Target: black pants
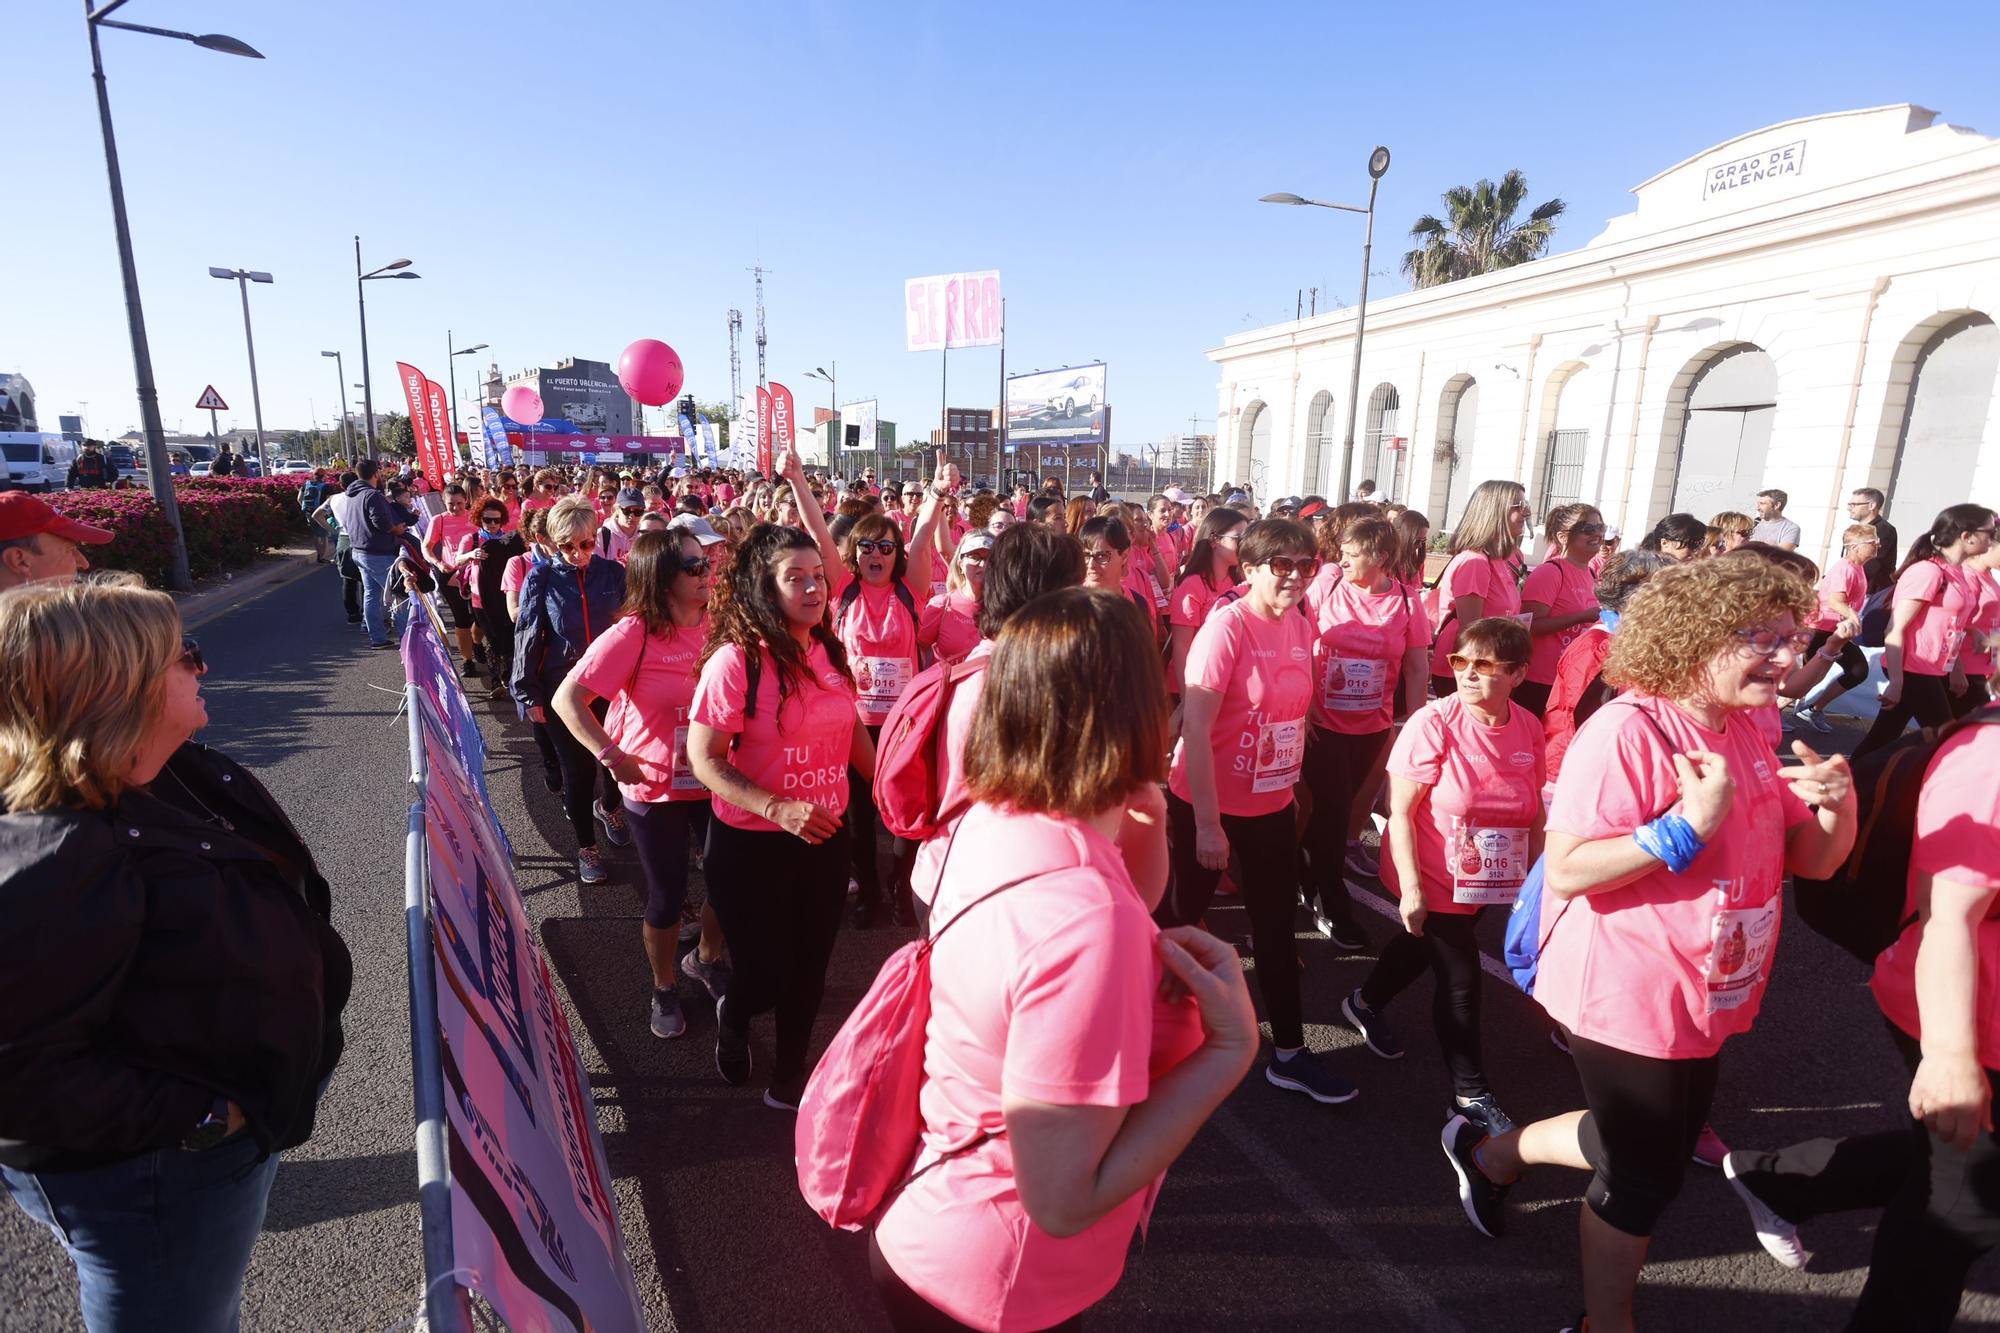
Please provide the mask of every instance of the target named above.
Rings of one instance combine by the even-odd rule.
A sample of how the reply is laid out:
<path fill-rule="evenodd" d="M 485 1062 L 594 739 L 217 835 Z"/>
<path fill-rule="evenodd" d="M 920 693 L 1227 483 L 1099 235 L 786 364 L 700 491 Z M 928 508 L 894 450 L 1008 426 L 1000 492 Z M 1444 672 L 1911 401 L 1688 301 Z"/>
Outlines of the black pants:
<path fill-rule="evenodd" d="M 1969 677 L 1967 689 L 1964 695 L 1955 697 L 1952 704 L 1953 718 L 1961 718 L 1991 701 L 1990 689 L 1987 677 Z"/>
<path fill-rule="evenodd" d="M 1452 697 L 1456 692 L 1457 688 L 1455 678 L 1449 675 L 1432 675 L 1431 680 L 1431 693 L 1433 698 L 1439 699 Z"/>
<path fill-rule="evenodd" d="M 901 1279 L 890 1266 L 871 1231 L 869 1241 L 869 1263 L 871 1276 L 891 1326 L 898 1333 L 973 1333 L 970 1326 L 962 1324 L 927 1302 Z M 1076 1333 L 1083 1328 L 1083 1314 L 1078 1314 L 1048 1329 L 1043 1333 Z"/>
<path fill-rule="evenodd" d="M 879 816 L 872 794 L 871 784 L 850 766 L 848 773 L 850 797 L 846 820 L 852 832 L 852 869 L 862 900 L 877 903 L 883 900 L 877 839 Z M 919 843 L 892 836 L 891 847 L 893 874 L 891 889 L 897 902 L 910 903 L 912 869 Z M 867 729 L 871 739 L 879 743 L 881 727 L 870 724 Z"/>
<path fill-rule="evenodd" d="M 633 844 L 644 880 L 646 899 L 644 918 L 647 925 L 664 931 L 677 928 L 688 885 L 690 846 L 705 843 L 712 809 L 707 800 L 649 802 L 628 802 L 624 807 Z"/>
<path fill-rule="evenodd" d="M 504 602 L 498 607 L 482 606 L 474 608 L 474 615 L 487 644 L 489 666 L 496 672 L 496 679 L 504 682 L 510 678 L 514 644 L 514 623 L 506 614 Z"/>
<path fill-rule="evenodd" d="M 1903 689 L 1898 703 L 1880 712 L 1868 732 L 1851 757 L 1856 758 L 1896 741 L 1913 718 L 1924 728 L 1939 727 L 1952 720 L 1952 702 L 1946 677 L 1921 674 L 1905 670 Z"/>
<path fill-rule="evenodd" d="M 1282 810 L 1263 816 L 1222 815 L 1223 827 L 1233 854 L 1243 866 L 1243 880 L 1239 885 L 1251 924 L 1256 977 L 1276 1047 L 1290 1050 L 1304 1045 L 1299 961 L 1295 936 L 1298 890 L 1295 845 L 1295 807 L 1289 802 Z M 1191 804 L 1168 792 L 1169 839 L 1174 884 L 1155 917 L 1164 926 L 1198 923 L 1211 901 L 1222 872 L 1201 867 L 1196 856 L 1195 812 Z"/>
<path fill-rule="evenodd" d="M 1839 676 L 1838 682 L 1844 692 L 1857 688 L 1868 680 L 1870 669 L 1866 655 L 1860 645 L 1850 640 L 1844 644 L 1838 657 Z M 1808 657 L 1818 653 L 1832 637 L 1832 630 L 1815 630 L 1807 653 Z"/>
<path fill-rule="evenodd" d="M 728 942 L 734 969 L 723 1002 L 722 1016 L 733 1031 L 747 1035 L 752 1017 L 775 1008 L 776 1033 L 773 1084 L 804 1075 L 812 1028 L 822 1002 L 826 972 L 840 924 L 848 856 L 847 838 L 841 833 L 816 846 L 785 832 L 743 830 L 712 818 L 704 866 L 709 899 Z"/>
<path fill-rule="evenodd" d="M 1958 1152 L 1913 1119 L 1909 1128 L 1847 1138 L 1810 1140 L 1775 1152 L 1734 1154 L 1740 1174 L 1753 1192 L 1789 1221 L 1800 1222 L 1822 1214 L 1866 1208 L 1885 1208 L 1875 1239 L 1868 1278 L 1848 1328 L 1852 1330 L 1948 1330 L 1955 1321 L 1967 1272 L 1974 1261 L 2000 1244 L 2000 1140 L 1991 1132 L 1982 1133 L 1968 1152 Z M 1912 1073 L 1921 1059 L 1918 1043 L 1891 1025 L 1891 1035 Z M 2000 1073 L 1989 1069 L 1985 1072 L 2000 1101 Z"/>
<path fill-rule="evenodd" d="M 546 732 L 553 745 L 563 780 L 562 796 L 565 812 L 580 848 L 596 846 L 596 831 L 592 807 L 593 801 L 600 802 L 606 810 L 618 810 L 622 803 L 616 782 L 591 751 L 569 731 L 554 708 L 545 709 Z M 591 710 L 601 724 L 608 711 L 608 701 L 600 698 L 591 703 Z"/>
<path fill-rule="evenodd" d="M 1589 1109 L 1578 1129 L 1583 1155 L 1595 1170 L 1584 1195 L 1586 1205 L 1604 1222 L 1627 1235 L 1647 1238 L 1678 1191 L 1710 1108 L 1716 1086 L 1718 1058 L 1662 1059 L 1636 1054 L 1569 1035 L 1571 1056 Z"/>
<path fill-rule="evenodd" d="M 1537 682 L 1524 680 L 1514 691 L 1509 700 L 1514 704 L 1521 707 L 1539 719 L 1544 716 L 1552 688 L 1552 683 Z"/>
<path fill-rule="evenodd" d="M 1433 1020 L 1455 1095 L 1469 1099 L 1490 1092 L 1481 1061 L 1481 970 L 1474 928 L 1480 914 L 1432 913 L 1426 915 L 1421 938 L 1400 932 L 1385 948 L 1360 990 L 1362 1001 L 1372 1008 L 1383 1008 L 1428 968 L 1435 973 Z"/>
<path fill-rule="evenodd" d="M 1313 728 L 1303 758 L 1301 777 L 1312 798 L 1312 810 L 1305 832 L 1305 846 L 1310 859 L 1308 894 L 1329 921 L 1354 927 L 1353 904 L 1345 888 L 1344 865 L 1347 836 L 1355 806 L 1391 736 L 1389 729 L 1361 736 Z"/>
<path fill-rule="evenodd" d="M 546 723 L 531 722 L 531 732 L 541 756 L 545 768 L 553 770 L 560 776 L 561 770 L 560 755 Z"/>

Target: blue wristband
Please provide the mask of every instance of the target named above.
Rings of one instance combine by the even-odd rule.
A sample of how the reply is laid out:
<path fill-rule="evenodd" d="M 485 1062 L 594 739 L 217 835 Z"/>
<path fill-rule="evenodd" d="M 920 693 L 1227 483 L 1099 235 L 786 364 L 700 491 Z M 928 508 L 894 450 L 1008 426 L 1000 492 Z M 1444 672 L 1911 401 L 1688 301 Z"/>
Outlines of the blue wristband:
<path fill-rule="evenodd" d="M 1664 863 L 1673 874 L 1684 873 L 1706 845 L 1697 837 L 1688 821 L 1680 815 L 1667 813 L 1633 831 L 1632 836 L 1641 849 Z"/>

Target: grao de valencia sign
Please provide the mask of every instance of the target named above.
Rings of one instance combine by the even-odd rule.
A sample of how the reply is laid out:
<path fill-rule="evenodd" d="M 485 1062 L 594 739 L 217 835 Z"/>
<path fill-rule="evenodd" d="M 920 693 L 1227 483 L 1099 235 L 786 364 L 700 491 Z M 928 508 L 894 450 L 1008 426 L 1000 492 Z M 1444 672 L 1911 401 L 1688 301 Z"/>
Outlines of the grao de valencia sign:
<path fill-rule="evenodd" d="M 1806 146 L 1806 140 L 1801 140 L 1709 167 L 1704 176 L 1703 195 L 1705 199 L 1768 183 L 1782 177 L 1799 175 L 1802 171 Z"/>

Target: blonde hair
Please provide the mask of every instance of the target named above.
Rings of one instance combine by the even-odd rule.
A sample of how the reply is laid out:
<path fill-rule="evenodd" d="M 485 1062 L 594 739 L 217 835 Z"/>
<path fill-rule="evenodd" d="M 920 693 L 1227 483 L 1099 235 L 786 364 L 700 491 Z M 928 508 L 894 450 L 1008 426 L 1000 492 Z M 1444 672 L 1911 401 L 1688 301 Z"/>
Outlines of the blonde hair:
<path fill-rule="evenodd" d="M 595 533 L 601 523 L 590 500 L 583 495 L 570 495 L 560 500 L 549 510 L 545 522 L 550 541 L 559 547 L 579 536 Z"/>
<path fill-rule="evenodd" d="M 145 588 L 135 576 L 27 584 L 0 595 L 0 802 L 10 814 L 68 807 L 103 809 L 119 799 L 127 785 L 125 775 L 145 741 L 148 722 L 160 705 L 170 670 L 181 654 L 180 612 L 170 595 Z"/>
<path fill-rule="evenodd" d="M 1525 488 L 1518 482 L 1497 479 L 1482 482 L 1474 491 L 1451 537 L 1450 552 L 1454 556 L 1463 551 L 1476 551 L 1495 559 L 1509 559 L 1518 553 L 1519 541 L 1510 534 L 1510 509 L 1526 500 Z"/>
<path fill-rule="evenodd" d="M 1811 584 L 1790 570 L 1762 559 L 1724 558 L 1667 566 L 1651 576 L 1627 601 L 1602 674 L 1613 685 L 1671 699 L 1683 698 L 1697 688 L 1708 666 L 1737 631 L 1754 628 L 1788 612 L 1802 626 L 1815 610 L 1816 598 Z"/>
<path fill-rule="evenodd" d="M 1879 533 L 1872 523 L 1858 523 L 1847 526 L 1843 533 L 1843 551 L 1860 543 L 1875 541 L 1879 540 Z"/>
<path fill-rule="evenodd" d="M 1724 533 L 1737 533 L 1747 537 L 1755 528 L 1755 520 L 1749 515 L 1736 511 L 1723 511 L 1712 518 L 1710 527 Z"/>

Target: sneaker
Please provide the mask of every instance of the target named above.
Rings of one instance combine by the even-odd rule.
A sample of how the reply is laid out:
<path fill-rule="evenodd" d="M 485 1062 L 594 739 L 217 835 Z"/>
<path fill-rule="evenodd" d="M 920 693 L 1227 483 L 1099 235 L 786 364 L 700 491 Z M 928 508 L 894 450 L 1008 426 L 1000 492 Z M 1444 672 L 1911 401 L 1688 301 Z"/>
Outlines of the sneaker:
<path fill-rule="evenodd" d="M 556 765 L 544 765 L 545 785 L 550 792 L 560 794 L 563 788 L 563 777 L 560 767 Z"/>
<path fill-rule="evenodd" d="M 1359 840 L 1347 842 L 1344 865 L 1349 872 L 1361 877 L 1371 879 L 1379 877 L 1380 866 L 1378 853 Z"/>
<path fill-rule="evenodd" d="M 622 847 L 629 844 L 630 836 L 622 809 L 607 810 L 600 802 L 593 802 L 593 815 L 605 833 L 606 839 L 613 847 Z"/>
<path fill-rule="evenodd" d="M 718 1004 L 724 995 L 731 972 L 730 965 L 720 957 L 711 962 L 703 962 L 696 947 L 684 954 L 679 961 L 679 971 L 685 976 L 703 986 Z"/>
<path fill-rule="evenodd" d="M 851 909 L 851 920 L 854 928 L 862 930 L 871 929 L 875 922 L 875 914 L 880 904 L 878 898 L 864 893 L 856 896 Z"/>
<path fill-rule="evenodd" d="M 580 848 L 578 855 L 578 876 L 581 883 L 588 884 L 597 884 L 605 882 L 608 877 L 600 850 L 594 846 Z"/>
<path fill-rule="evenodd" d="M 472 678 L 478 675 L 478 666 L 473 660 L 461 660 L 460 669 L 461 678 Z"/>
<path fill-rule="evenodd" d="M 802 1075 L 791 1079 L 775 1080 L 763 1095 L 765 1105 L 774 1109 L 795 1113 L 799 1110 L 806 1082 Z"/>
<path fill-rule="evenodd" d="M 1322 932 L 1338 950 L 1348 953 L 1364 952 L 1371 947 L 1367 937 L 1355 923 L 1329 920 Z"/>
<path fill-rule="evenodd" d="M 1383 1016 L 1364 1002 L 1358 987 L 1341 1001 L 1341 1011 L 1346 1020 L 1363 1038 L 1369 1049 L 1381 1058 L 1388 1060 L 1398 1060 L 1404 1057 L 1404 1048 Z"/>
<path fill-rule="evenodd" d="M 1798 708 L 1793 715 L 1796 721 L 1821 734 L 1831 734 L 1834 729 L 1817 710 L 1806 708 Z"/>
<path fill-rule="evenodd" d="M 1499 1105 L 1491 1093 L 1478 1096 L 1465 1103 L 1454 1102 L 1450 1109 L 1450 1114 L 1464 1117 L 1471 1122 L 1488 1138 L 1501 1136 L 1517 1128 L 1516 1124 Z"/>
<path fill-rule="evenodd" d="M 1488 1137 L 1465 1115 L 1457 1114 L 1446 1123 L 1441 1133 L 1441 1145 L 1457 1177 L 1459 1197 L 1466 1216 L 1477 1231 L 1490 1238 L 1498 1239 L 1504 1231 L 1504 1205 L 1508 1187 L 1493 1183 L 1478 1166 L 1475 1149 Z"/>
<path fill-rule="evenodd" d="M 723 1019 L 723 1005 L 718 1003 L 717 1013 L 716 1068 L 724 1081 L 732 1086 L 742 1086 L 748 1080 L 752 1067 L 752 1059 L 747 1034 L 736 1034 Z"/>
<path fill-rule="evenodd" d="M 1800 1242 L 1797 1226 L 1781 1217 L 1759 1198 L 1739 1175 L 1736 1154 L 1730 1152 L 1724 1156 L 1721 1167 L 1723 1173 L 1748 1211 L 1759 1241 L 1772 1258 L 1786 1268 L 1797 1269 L 1804 1268 L 1812 1256 Z"/>
<path fill-rule="evenodd" d="M 1720 1169 L 1730 1151 L 1711 1126 L 1705 1123 L 1692 1153 L 1692 1162 L 1711 1169 Z"/>
<path fill-rule="evenodd" d="M 653 990 L 650 1008 L 650 1030 L 655 1037 L 666 1039 L 678 1038 L 686 1033 L 687 1025 L 677 994 L 673 988 L 659 989 Z"/>
<path fill-rule="evenodd" d="M 1589 1333 L 1588 1319 L 1586 1314 L 1579 1314 L 1573 1323 L 1560 1329 L 1558 1333 Z"/>
<path fill-rule="evenodd" d="M 1269 1083 L 1283 1089 L 1300 1092 L 1323 1104 L 1340 1104 L 1353 1100 L 1358 1094 L 1358 1087 L 1350 1081 L 1329 1071 L 1310 1051 L 1301 1050 L 1289 1058 L 1274 1054 L 1265 1067 L 1265 1077 Z"/>
<path fill-rule="evenodd" d="M 1566 1035 L 1560 1027 L 1550 1029 L 1549 1038 L 1552 1045 L 1566 1056 L 1571 1054 L 1570 1046 Z"/>

